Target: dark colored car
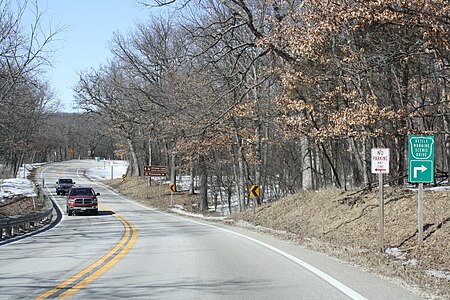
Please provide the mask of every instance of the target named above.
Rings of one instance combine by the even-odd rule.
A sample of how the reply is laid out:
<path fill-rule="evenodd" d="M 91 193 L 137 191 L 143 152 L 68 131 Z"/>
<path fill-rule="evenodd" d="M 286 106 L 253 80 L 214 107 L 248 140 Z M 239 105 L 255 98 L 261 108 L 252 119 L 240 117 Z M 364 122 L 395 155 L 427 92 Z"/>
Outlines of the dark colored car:
<path fill-rule="evenodd" d="M 88 212 L 94 214 L 98 214 L 98 201 L 97 197 L 101 193 L 95 193 L 94 189 L 90 187 L 74 187 L 70 189 L 66 202 L 66 210 L 69 217 L 75 213 L 82 212 Z"/>
<path fill-rule="evenodd" d="M 75 183 L 72 179 L 66 178 L 60 178 L 56 183 L 56 191 L 57 195 L 63 194 L 67 194 L 72 187 L 73 187 Z"/>

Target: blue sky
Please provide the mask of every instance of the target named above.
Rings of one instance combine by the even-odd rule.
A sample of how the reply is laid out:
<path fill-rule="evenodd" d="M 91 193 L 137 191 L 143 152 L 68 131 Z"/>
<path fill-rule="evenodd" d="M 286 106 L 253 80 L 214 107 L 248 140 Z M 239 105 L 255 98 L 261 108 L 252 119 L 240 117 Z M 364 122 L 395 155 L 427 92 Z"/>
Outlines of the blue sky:
<path fill-rule="evenodd" d="M 136 23 L 145 22 L 151 14 L 161 14 L 160 10 L 153 8 L 145 8 L 139 5 L 136 0 L 37 0 L 40 12 L 44 12 L 43 29 L 47 29 L 50 23 L 54 27 L 62 27 L 66 28 L 57 36 L 57 41 L 52 44 L 53 54 L 51 60 L 54 66 L 49 72 L 47 76 L 57 96 L 63 104 L 61 111 L 73 111 L 73 88 L 77 81 L 77 72 L 97 67 L 102 64 L 106 63 L 111 56 L 108 44 L 116 30 L 124 34 L 132 29 Z"/>

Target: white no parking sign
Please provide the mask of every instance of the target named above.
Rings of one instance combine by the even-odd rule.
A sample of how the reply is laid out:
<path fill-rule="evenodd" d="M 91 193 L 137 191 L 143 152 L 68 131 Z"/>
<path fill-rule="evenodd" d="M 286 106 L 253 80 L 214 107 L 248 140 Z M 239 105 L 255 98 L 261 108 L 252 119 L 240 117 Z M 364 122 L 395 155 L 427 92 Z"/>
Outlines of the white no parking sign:
<path fill-rule="evenodd" d="M 374 174 L 388 174 L 389 172 L 390 150 L 391 149 L 385 148 L 372 148 L 371 151 L 371 172 Z"/>

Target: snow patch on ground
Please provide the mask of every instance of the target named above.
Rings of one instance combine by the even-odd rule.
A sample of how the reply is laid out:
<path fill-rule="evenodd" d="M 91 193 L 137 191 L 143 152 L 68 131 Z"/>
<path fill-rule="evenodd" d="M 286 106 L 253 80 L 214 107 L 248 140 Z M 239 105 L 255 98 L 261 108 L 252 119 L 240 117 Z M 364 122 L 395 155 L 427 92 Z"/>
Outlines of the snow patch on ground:
<path fill-rule="evenodd" d="M 446 273 L 441 271 L 435 270 L 427 270 L 426 273 L 430 275 L 434 276 L 438 278 L 446 279 L 450 280 L 450 273 Z"/>
<path fill-rule="evenodd" d="M 217 217 L 205 216 L 201 214 L 197 214 L 185 211 L 182 207 L 176 206 L 176 207 L 169 209 L 169 211 L 182 215 L 198 218 L 206 220 L 223 220 L 227 218 L 225 217 Z"/>
<path fill-rule="evenodd" d="M 26 178 L 28 177 L 32 170 L 43 165 L 45 163 L 41 163 L 37 164 L 25 164 L 25 166 L 20 167 L 16 178 L 4 179 L 0 179 L 0 203 L 9 198 L 22 195 L 28 197 L 35 197 L 37 196 L 34 190 L 32 182 Z M 98 163 L 98 167 L 93 168 L 86 171 L 86 175 L 90 178 L 95 180 L 110 179 L 111 177 L 111 169 L 113 172 L 113 178 L 121 178 L 122 175 L 125 174 L 129 163 L 125 161 L 102 161 Z"/>
<path fill-rule="evenodd" d="M 37 164 L 26 164 L 19 168 L 17 175 L 17 178 L 0 179 L 0 202 L 4 202 L 4 200 L 8 198 L 12 198 L 18 196 L 32 197 L 36 197 L 37 195 L 34 190 L 33 185 L 31 180 L 27 179 L 33 169 L 37 168 L 43 165 L 45 163 L 39 163 Z"/>
<path fill-rule="evenodd" d="M 33 188 L 32 182 L 29 179 L 13 178 L 11 179 L 4 179 L 0 180 L 0 202 L 3 202 L 5 198 L 10 198 L 21 195 L 28 197 L 35 197 L 37 196 Z"/>
<path fill-rule="evenodd" d="M 395 248 L 389 248 L 389 247 L 385 249 L 385 253 L 389 255 L 393 256 L 398 259 L 403 261 L 406 260 L 406 253 L 401 251 L 399 248 L 393 247 Z"/>
<path fill-rule="evenodd" d="M 268 228 L 257 225 L 255 225 L 246 221 L 242 220 L 238 220 L 236 223 L 237 226 L 246 228 L 259 229 L 268 229 Z"/>
<path fill-rule="evenodd" d="M 370 253 L 370 249 L 366 248 L 357 247 L 353 246 L 344 246 L 344 249 L 348 250 L 349 252 L 360 253 Z"/>
<path fill-rule="evenodd" d="M 402 265 L 412 266 L 416 266 L 418 265 L 418 261 L 415 259 L 406 259 L 407 252 L 403 252 L 399 249 L 395 247 L 393 248 L 386 248 L 385 253 L 389 255 L 393 256 L 400 261 Z"/>
<path fill-rule="evenodd" d="M 409 259 L 403 263 L 403 265 L 416 266 L 418 265 L 418 263 L 417 259 Z"/>
<path fill-rule="evenodd" d="M 98 162 L 98 167 L 91 168 L 86 170 L 86 176 L 93 180 L 97 180 L 114 179 L 121 178 L 124 173 L 125 175 L 127 170 L 128 162 L 124 161 L 115 161 L 107 160 Z"/>
<path fill-rule="evenodd" d="M 255 225 L 243 220 L 237 220 L 239 221 L 235 222 L 235 225 L 239 227 L 253 229 L 257 231 L 264 232 L 269 232 L 273 234 L 279 235 L 292 237 L 296 237 L 296 235 L 287 231 L 281 230 L 277 230 L 265 227 L 259 225 Z"/>

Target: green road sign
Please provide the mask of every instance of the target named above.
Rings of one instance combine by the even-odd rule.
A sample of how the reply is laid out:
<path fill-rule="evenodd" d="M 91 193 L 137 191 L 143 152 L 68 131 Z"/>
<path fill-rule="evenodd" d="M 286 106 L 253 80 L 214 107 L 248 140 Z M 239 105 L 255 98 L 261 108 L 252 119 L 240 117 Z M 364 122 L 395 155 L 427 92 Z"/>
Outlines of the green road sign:
<path fill-rule="evenodd" d="M 408 144 L 409 156 L 408 162 L 409 167 L 408 172 L 408 178 L 409 182 L 413 183 L 434 182 L 434 136 L 409 136 Z"/>

